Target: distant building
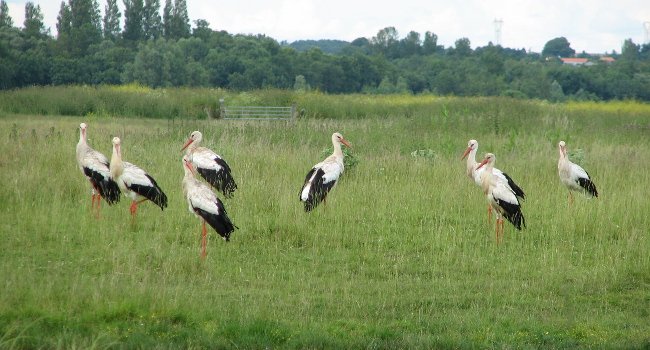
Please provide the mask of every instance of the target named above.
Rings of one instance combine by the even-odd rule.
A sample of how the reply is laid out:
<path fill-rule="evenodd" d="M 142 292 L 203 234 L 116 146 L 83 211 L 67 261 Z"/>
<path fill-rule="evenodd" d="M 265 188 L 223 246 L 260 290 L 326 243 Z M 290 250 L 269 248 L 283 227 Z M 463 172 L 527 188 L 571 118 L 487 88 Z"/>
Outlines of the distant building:
<path fill-rule="evenodd" d="M 563 63 L 564 64 L 574 66 L 591 66 L 595 64 L 592 60 L 591 62 L 588 58 L 560 58 Z M 615 58 L 608 56 L 601 56 L 597 58 L 600 62 L 607 63 L 611 63 L 615 62 Z"/>
<path fill-rule="evenodd" d="M 587 58 L 560 58 L 564 65 L 565 64 L 574 66 L 589 65 L 593 65 L 592 61 L 591 63 Z"/>

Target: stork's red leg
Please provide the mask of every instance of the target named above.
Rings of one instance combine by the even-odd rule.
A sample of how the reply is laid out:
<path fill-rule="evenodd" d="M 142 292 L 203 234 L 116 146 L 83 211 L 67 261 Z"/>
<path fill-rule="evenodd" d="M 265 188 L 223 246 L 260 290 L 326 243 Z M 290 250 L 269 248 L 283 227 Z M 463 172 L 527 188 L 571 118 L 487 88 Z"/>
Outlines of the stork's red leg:
<path fill-rule="evenodd" d="M 205 220 L 203 220 L 202 229 L 202 247 L 201 258 L 204 260 L 207 254 L 206 250 L 207 242 L 207 233 Z"/>
<path fill-rule="evenodd" d="M 137 201 L 133 200 L 131 205 L 130 207 L 130 211 L 133 217 L 135 217 L 137 210 L 137 205 L 138 205 L 143 202 L 147 200 L 146 198 L 139 201 Z"/>
<path fill-rule="evenodd" d="M 95 213 L 95 218 L 98 219 L 99 219 L 100 215 L 101 195 L 100 194 L 96 194 L 95 196 L 97 203 L 97 205 Z"/>
<path fill-rule="evenodd" d="M 488 223 L 491 224 L 492 212 L 492 208 L 490 204 L 488 204 Z"/>
<path fill-rule="evenodd" d="M 505 219 L 501 218 L 500 223 L 500 235 L 501 239 L 503 238 L 504 230 L 504 220 Z"/>
<path fill-rule="evenodd" d="M 572 205 L 574 201 L 574 199 L 573 195 L 571 191 L 569 191 L 569 205 Z"/>

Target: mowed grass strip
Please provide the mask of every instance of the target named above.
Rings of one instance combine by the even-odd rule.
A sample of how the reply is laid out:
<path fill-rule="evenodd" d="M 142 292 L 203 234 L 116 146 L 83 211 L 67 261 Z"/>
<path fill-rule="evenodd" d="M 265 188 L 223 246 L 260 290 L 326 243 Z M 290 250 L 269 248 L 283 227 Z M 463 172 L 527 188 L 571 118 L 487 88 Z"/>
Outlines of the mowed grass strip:
<path fill-rule="evenodd" d="M 206 348 L 432 348 L 536 347 L 540 348 L 649 347 L 650 283 L 648 173 L 643 166 L 650 158 L 646 137 L 643 116 L 598 114 L 586 123 L 550 106 L 544 117 L 487 112 L 457 115 L 442 110 L 425 117 L 394 116 L 351 120 L 300 120 L 294 124 L 279 122 L 242 122 L 55 117 L 17 115 L 0 118 L 0 217 L 3 288 L 0 292 L 0 348 L 106 348 L 157 347 Z M 188 212 L 181 188 L 182 170 L 180 148 L 191 131 L 200 129 L 205 143 L 229 162 L 239 186 L 233 199 L 223 200 L 232 220 L 239 227 L 228 244 L 211 232 L 206 261 L 200 259 L 200 221 Z M 163 211 L 148 202 L 140 206 L 135 224 L 130 221 L 128 198 L 111 207 L 103 202 L 99 221 L 90 214 L 90 187 L 77 168 L 74 153 L 80 122 L 87 121 L 90 146 L 110 157 L 112 136 L 122 137 L 124 159 L 150 172 L 169 197 L 169 207 Z M 496 166 L 510 174 L 528 194 L 523 206 L 527 228 L 520 232 L 507 223 L 503 244 L 496 246 L 493 225 L 487 223 L 487 205 L 481 190 L 464 175 L 465 163 L 459 159 L 470 137 L 479 140 L 479 154 L 496 153 Z M 307 171 L 322 158 L 333 131 L 340 131 L 353 145 L 358 164 L 347 170 L 326 202 L 311 213 L 305 214 L 297 196 Z M 558 140 L 564 139 L 594 180 L 601 195 L 597 200 L 578 196 L 570 207 L 567 190 L 559 183 L 556 166 Z"/>

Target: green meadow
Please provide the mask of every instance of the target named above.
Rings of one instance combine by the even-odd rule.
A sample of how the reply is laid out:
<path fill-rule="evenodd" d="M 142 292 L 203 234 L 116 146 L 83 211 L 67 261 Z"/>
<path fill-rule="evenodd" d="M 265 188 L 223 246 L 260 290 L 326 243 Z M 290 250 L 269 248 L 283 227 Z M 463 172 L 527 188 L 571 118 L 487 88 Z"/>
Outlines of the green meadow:
<path fill-rule="evenodd" d="M 516 99 L 302 94 L 263 91 L 229 96 L 228 100 L 267 104 L 296 102 L 304 115 L 295 122 L 207 120 L 201 109 L 217 92 L 196 90 L 139 91 L 137 86 L 72 92 L 62 88 L 16 90 L 0 94 L 0 303 L 0 349 L 114 349 L 131 348 L 234 349 L 269 348 L 429 349 L 433 348 L 576 349 L 608 348 L 633 349 L 650 348 L 650 148 L 650 105 L 632 102 L 550 104 Z M 181 188 L 183 173 L 180 148 L 193 129 L 202 131 L 205 144 L 229 162 L 239 187 L 232 199 L 221 198 L 238 229 L 227 243 L 210 230 L 207 259 L 200 260 L 200 221 L 189 212 Z M 169 197 L 169 207 L 163 211 L 148 202 L 139 207 L 136 221 L 131 222 L 128 197 L 112 207 L 102 202 L 100 219 L 91 214 L 90 187 L 76 165 L 75 151 L 81 121 L 88 124 L 89 145 L 110 157 L 112 136 L 121 137 L 123 158 L 149 171 Z M 465 162 L 459 159 L 471 138 L 479 140 L 479 154 L 496 153 L 496 166 L 509 174 L 527 192 L 523 207 L 527 227 L 519 232 L 506 222 L 504 240 L 497 246 L 483 193 L 465 174 Z M 307 214 L 297 198 L 307 170 L 326 156 L 336 130 L 352 143 L 352 162 L 324 205 Z M 572 158 L 590 173 L 601 195 L 595 200 L 578 195 L 572 206 L 557 174 L 557 142 L 565 140 Z M 161 104 L 176 109 L 157 112 Z"/>

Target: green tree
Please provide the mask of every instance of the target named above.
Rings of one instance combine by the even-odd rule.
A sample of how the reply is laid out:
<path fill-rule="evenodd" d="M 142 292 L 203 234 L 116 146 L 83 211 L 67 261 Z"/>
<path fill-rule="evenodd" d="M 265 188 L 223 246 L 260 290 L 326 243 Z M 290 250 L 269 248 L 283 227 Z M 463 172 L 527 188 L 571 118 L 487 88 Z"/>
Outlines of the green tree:
<path fill-rule="evenodd" d="M 121 14 L 117 5 L 117 0 L 108 0 L 105 9 L 105 14 L 103 20 L 103 34 L 105 39 L 114 40 L 118 38 L 120 34 L 120 24 Z"/>
<path fill-rule="evenodd" d="M 90 46 L 94 44 L 98 44 L 101 40 L 102 33 L 99 6 L 96 0 L 69 0 L 70 18 L 70 42 L 72 51 L 72 55 L 78 57 L 86 55 Z"/>
<path fill-rule="evenodd" d="M 3 28 L 12 28 L 13 26 L 13 21 L 9 14 L 9 11 L 8 6 L 5 0 L 1 0 L 3 1 L 0 1 L 0 29 Z"/>
<path fill-rule="evenodd" d="M 562 86 L 557 80 L 555 80 L 551 83 L 550 90 L 550 100 L 554 102 L 560 102 L 564 101 L 566 97 L 565 96 Z"/>
<path fill-rule="evenodd" d="M 19 74 L 17 66 L 20 60 L 21 50 L 23 42 L 19 28 L 9 27 L 10 28 L 4 27 L 0 29 L 0 89 L 6 89 L 16 87 Z"/>
<path fill-rule="evenodd" d="M 132 63 L 127 64 L 125 68 L 122 80 L 125 82 L 136 82 L 153 87 L 182 86 L 186 80 L 186 66 L 185 59 L 182 52 L 176 42 L 159 39 L 154 41 L 152 40 L 142 43 L 138 47 L 138 51 Z"/>
<path fill-rule="evenodd" d="M 636 44 L 631 40 L 633 39 L 626 39 L 623 44 L 620 59 L 630 61 L 635 61 L 639 59 L 640 46 Z"/>
<path fill-rule="evenodd" d="M 382 79 L 377 88 L 377 93 L 382 94 L 389 94 L 394 92 L 395 90 L 395 86 L 392 82 L 390 78 L 387 76 Z"/>
<path fill-rule="evenodd" d="M 175 0 L 171 18 L 171 38 L 176 39 L 182 38 L 186 38 L 190 36 L 190 28 L 191 30 L 190 22 L 187 10 L 186 0 Z"/>
<path fill-rule="evenodd" d="M 69 56 L 72 48 L 71 38 L 72 28 L 72 23 L 71 18 L 72 16 L 70 8 L 63 0 L 61 4 L 59 13 L 57 17 L 57 22 L 56 26 L 57 30 L 57 46 L 61 56 Z"/>
<path fill-rule="evenodd" d="M 144 11 L 143 25 L 144 37 L 146 39 L 159 39 L 162 35 L 162 22 L 160 14 L 160 4 L 159 0 L 145 0 Z"/>
<path fill-rule="evenodd" d="M 44 17 L 41 11 L 40 5 L 35 5 L 31 2 L 27 2 L 25 5 L 25 16 L 23 32 L 28 37 L 41 38 L 48 34 L 47 33 L 43 21 Z"/>
<path fill-rule="evenodd" d="M 370 40 L 371 46 L 375 52 L 382 54 L 385 56 L 390 57 L 393 52 L 397 51 L 396 48 L 399 42 L 398 37 L 398 33 L 395 27 L 386 27 L 378 32 L 377 35 Z"/>
<path fill-rule="evenodd" d="M 168 39 L 170 39 L 172 35 L 172 14 L 174 10 L 173 5 L 171 0 L 166 0 L 165 5 L 163 9 L 163 13 L 162 20 L 163 21 L 162 26 L 163 36 Z"/>
<path fill-rule="evenodd" d="M 504 58 L 501 54 L 501 47 L 494 46 L 491 42 L 487 47 L 480 51 L 480 61 L 482 65 L 486 69 L 489 74 L 500 76 L 504 74 Z"/>
<path fill-rule="evenodd" d="M 428 30 L 425 34 L 422 47 L 423 54 L 428 55 L 435 53 L 437 50 L 437 42 L 438 38 L 436 34 L 429 31 Z"/>
<path fill-rule="evenodd" d="M 91 76 L 91 84 L 122 84 L 122 75 L 126 65 L 133 61 L 134 57 L 134 50 L 110 40 L 103 40 L 92 57 L 92 64 L 96 69 Z"/>
<path fill-rule="evenodd" d="M 31 2 L 25 3 L 25 16 L 21 39 L 13 42 L 20 46 L 20 52 L 15 54 L 15 76 L 14 83 L 16 86 L 37 85 L 50 84 L 51 40 L 43 22 L 43 15 L 39 6 Z"/>
<path fill-rule="evenodd" d="M 568 41 L 565 37 L 559 37 L 551 40 L 546 43 L 542 51 L 542 55 L 545 57 L 571 57 L 575 54 L 575 50 L 570 47 L 570 43 Z"/>
<path fill-rule="evenodd" d="M 421 50 L 421 44 L 420 34 L 414 31 L 412 31 L 407 34 L 407 36 L 400 41 L 400 57 L 406 57 L 414 55 L 419 55 Z"/>
<path fill-rule="evenodd" d="M 199 38 L 205 42 L 207 43 L 210 38 L 212 34 L 212 30 L 209 26 L 209 22 L 203 19 L 199 19 L 195 21 L 195 27 L 194 27 L 192 35 L 197 38 Z"/>
<path fill-rule="evenodd" d="M 461 38 L 457 40 L 456 39 L 454 48 L 450 53 L 456 56 L 465 57 L 469 57 L 472 53 L 471 44 L 469 39 L 467 38 Z"/>
<path fill-rule="evenodd" d="M 296 91 L 309 91 L 310 87 L 305 78 L 303 75 L 297 75 L 295 78 L 295 83 L 294 81 L 293 89 Z"/>
<path fill-rule="evenodd" d="M 144 38 L 143 28 L 144 14 L 144 7 L 143 0 L 124 0 L 124 4 L 125 8 L 124 13 L 125 19 L 124 30 L 122 35 L 124 39 L 133 42 L 138 42 Z"/>

